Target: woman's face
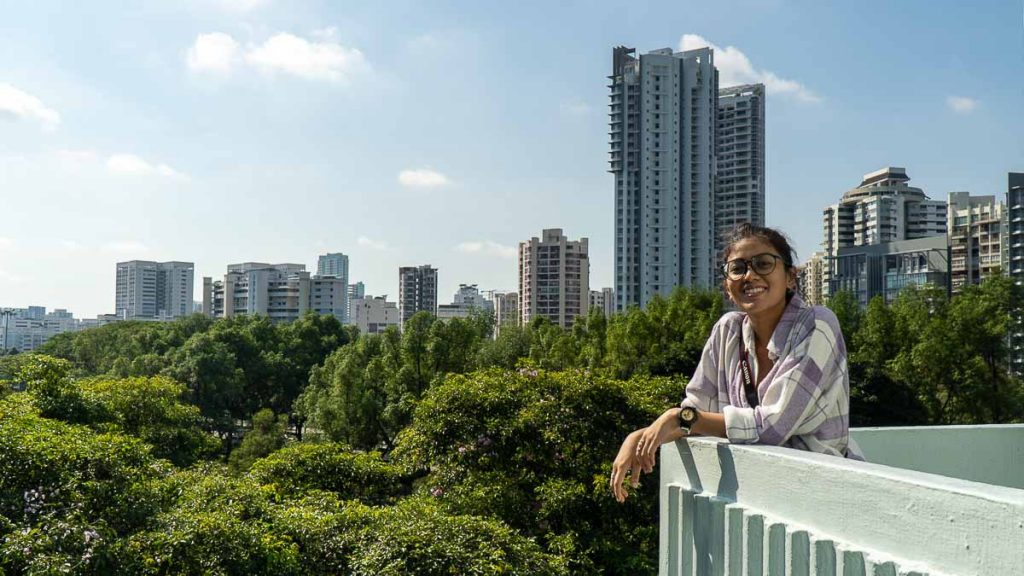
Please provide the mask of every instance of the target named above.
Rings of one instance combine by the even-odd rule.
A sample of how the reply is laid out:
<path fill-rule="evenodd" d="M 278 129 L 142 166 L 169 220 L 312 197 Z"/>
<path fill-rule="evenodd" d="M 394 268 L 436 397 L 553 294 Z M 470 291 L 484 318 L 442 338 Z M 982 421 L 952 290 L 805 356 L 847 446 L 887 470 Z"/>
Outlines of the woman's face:
<path fill-rule="evenodd" d="M 754 315 L 786 307 L 786 288 L 795 288 L 795 279 L 792 273 L 787 271 L 780 254 L 771 244 L 761 238 L 752 237 L 741 240 L 733 244 L 727 256 L 728 263 L 740 258 L 746 261 L 746 273 L 736 280 L 726 274 L 726 290 L 729 297 L 741 311 Z M 765 275 L 759 274 L 749 262 L 756 257 L 765 254 L 770 254 L 779 257 L 774 259 L 774 269 Z"/>

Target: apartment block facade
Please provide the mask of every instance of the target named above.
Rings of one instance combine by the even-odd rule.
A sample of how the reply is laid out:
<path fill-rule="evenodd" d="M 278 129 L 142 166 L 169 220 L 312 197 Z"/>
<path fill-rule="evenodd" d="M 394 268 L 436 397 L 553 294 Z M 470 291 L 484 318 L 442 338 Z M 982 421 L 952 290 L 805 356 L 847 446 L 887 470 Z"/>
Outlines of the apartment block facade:
<path fill-rule="evenodd" d="M 719 258 L 723 251 L 725 235 L 738 224 L 747 222 L 764 227 L 766 217 L 765 188 L 765 86 L 761 84 L 751 84 L 719 89 L 718 96 L 716 138 L 716 183 L 714 193 L 715 242 L 715 259 Z"/>
<path fill-rule="evenodd" d="M 433 315 L 437 315 L 438 270 L 428 265 L 404 267 L 399 268 L 399 297 L 398 302 L 402 326 L 417 312 L 426 311 Z"/>
<path fill-rule="evenodd" d="M 544 229 L 541 238 L 535 237 L 519 244 L 519 274 L 520 320 L 522 325 L 527 325 L 534 317 L 546 317 L 553 323 L 566 328 L 571 327 L 577 317 L 587 315 L 589 305 L 589 251 L 587 237 L 571 242 L 563 233 L 562 229 Z"/>
<path fill-rule="evenodd" d="M 614 288 L 605 287 L 600 290 L 590 290 L 589 307 L 591 310 L 596 309 L 601 310 L 606 317 L 609 317 L 616 312 L 615 305 Z"/>
<path fill-rule="evenodd" d="M 994 196 L 973 196 L 966 192 L 951 192 L 948 196 L 948 228 L 951 251 L 951 284 L 953 292 L 959 292 L 965 285 L 978 284 L 989 276 L 999 274 L 1006 269 L 1007 255 L 1004 246 L 1008 239 L 1006 231 L 1008 223 L 1005 205 Z"/>
<path fill-rule="evenodd" d="M 438 319 L 466 318 L 475 313 L 494 313 L 493 302 L 485 298 L 478 288 L 476 284 L 461 284 L 450 304 L 440 304 L 437 309 L 437 315 Z"/>
<path fill-rule="evenodd" d="M 519 326 L 521 319 L 519 301 L 519 294 L 516 292 L 494 292 L 492 296 L 495 318 L 495 337 L 500 332 L 502 328 L 509 326 Z"/>
<path fill-rule="evenodd" d="M 294 321 L 310 310 L 320 314 L 329 314 L 344 322 L 347 315 L 346 307 L 348 287 L 344 279 L 333 276 L 311 276 L 303 264 L 275 264 L 249 262 L 230 265 L 222 280 L 215 281 L 210 277 L 203 278 L 203 311 L 213 318 L 223 318 L 239 315 L 262 314 L 275 323 Z"/>
<path fill-rule="evenodd" d="M 134 260 L 117 263 L 115 285 L 115 316 L 125 320 L 171 320 L 191 314 L 193 310 L 194 276 L 194 264 L 190 262 L 160 262 Z"/>
<path fill-rule="evenodd" d="M 360 334 L 377 334 L 382 333 L 390 327 L 400 327 L 401 323 L 399 308 L 397 302 L 388 302 L 386 295 L 377 297 L 370 297 L 358 298 L 351 300 L 352 322 L 359 330 Z"/>
<path fill-rule="evenodd" d="M 1006 265 L 1007 273 L 1017 286 L 1024 286 L 1024 172 L 1010 172 L 1008 176 L 1008 185 L 1006 198 L 1008 230 Z M 1019 376 L 1024 374 L 1024 310 L 1017 309 L 1011 318 L 1009 345 L 1011 370 Z"/>
<path fill-rule="evenodd" d="M 718 109 L 718 74 L 710 47 L 677 53 L 665 48 L 637 56 L 635 48 L 614 47 L 610 80 L 609 171 L 614 175 L 615 201 L 615 280 L 616 308 L 621 311 L 631 304 L 643 306 L 656 294 L 668 295 L 676 286 L 710 286 L 714 281 L 715 242 L 714 189 L 716 183 L 715 132 Z M 523 293 L 524 312 L 529 303 Z"/>
<path fill-rule="evenodd" d="M 838 271 L 836 261 L 842 248 L 866 246 L 945 235 L 947 224 L 947 203 L 943 200 L 931 200 L 920 188 L 909 186 L 910 178 L 903 167 L 887 167 L 865 175 L 860 185 L 846 192 L 839 203 L 826 207 L 823 211 L 823 248 L 826 265 L 823 270 L 823 295 L 825 299 L 837 289 L 833 282 Z"/>

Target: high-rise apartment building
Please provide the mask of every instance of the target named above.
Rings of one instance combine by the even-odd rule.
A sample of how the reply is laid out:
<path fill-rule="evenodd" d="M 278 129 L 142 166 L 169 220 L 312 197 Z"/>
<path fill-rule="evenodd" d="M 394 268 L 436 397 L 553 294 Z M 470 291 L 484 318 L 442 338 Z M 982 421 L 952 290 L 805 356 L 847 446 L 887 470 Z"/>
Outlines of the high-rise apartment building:
<path fill-rule="evenodd" d="M 718 75 L 710 47 L 677 53 L 665 48 L 638 56 L 634 48 L 614 47 L 610 81 L 610 172 L 614 175 L 615 197 L 615 275 L 616 308 L 621 310 L 632 304 L 643 306 L 656 294 L 668 294 L 677 286 L 711 286 L 714 282 L 714 195 L 716 163 L 715 129 L 718 110 Z M 524 315 L 530 304 L 523 292 Z"/>
<path fill-rule="evenodd" d="M 342 277 L 348 279 L 349 275 L 349 260 L 348 256 L 342 253 L 329 253 L 318 256 L 317 276 L 331 276 Z"/>
<path fill-rule="evenodd" d="M 317 276 L 322 278 L 331 277 L 338 278 L 342 280 L 344 284 L 344 289 L 340 295 L 342 312 L 339 319 L 343 324 L 349 323 L 349 290 L 348 286 L 349 276 L 349 260 L 348 256 L 342 253 L 329 253 L 318 256 Z"/>
<path fill-rule="evenodd" d="M 303 264 L 273 264 L 249 262 L 230 265 L 222 280 L 214 281 L 210 276 L 203 279 L 204 292 L 203 311 L 213 318 L 222 318 L 237 315 L 259 314 L 267 316 L 274 323 L 290 322 L 298 319 L 309 310 L 322 314 L 329 314 L 344 322 L 346 317 L 347 285 L 343 279 L 333 276 L 311 276 Z"/>
<path fill-rule="evenodd" d="M 1006 269 L 1010 277 L 1017 286 L 1024 286 L 1024 172 L 1018 173 L 1010 172 L 1008 176 L 1008 185 L 1006 198 L 1008 230 Z M 1010 363 L 1011 371 L 1019 376 L 1024 374 L 1024 310 L 1017 309 L 1013 312 L 1009 331 Z"/>
<path fill-rule="evenodd" d="M 399 307 L 402 325 L 417 312 L 426 311 L 433 315 L 437 315 L 437 302 L 438 270 L 428 265 L 404 267 L 399 268 Z"/>
<path fill-rule="evenodd" d="M 354 323 L 352 306 L 351 302 L 356 299 L 361 299 L 366 298 L 365 286 L 362 281 L 348 284 L 347 295 L 347 304 L 346 313 L 347 323 Z"/>
<path fill-rule="evenodd" d="M 493 302 L 495 317 L 495 337 L 499 333 L 502 328 L 510 326 L 518 326 L 520 322 L 519 299 L 519 294 L 516 292 L 493 292 Z"/>
<path fill-rule="evenodd" d="M 811 305 L 826 305 L 826 301 L 823 293 L 823 274 L 825 262 L 823 252 L 815 252 L 810 257 L 804 266 L 799 278 L 801 291 L 806 302 Z"/>
<path fill-rule="evenodd" d="M 718 96 L 716 138 L 716 182 L 714 194 L 715 244 L 715 259 L 720 256 L 724 248 L 724 235 L 738 224 L 747 222 L 760 226 L 765 226 L 765 87 L 761 84 L 752 84 L 719 89 Z"/>
<path fill-rule="evenodd" d="M 543 316 L 560 326 L 570 328 L 578 316 L 584 316 L 588 313 L 589 301 L 589 258 L 587 237 L 573 242 L 563 235 L 562 229 L 544 229 L 541 238 L 534 237 L 530 240 L 519 244 L 519 286 L 521 323 L 526 326 L 534 317 Z"/>
<path fill-rule="evenodd" d="M 115 291 L 115 313 L 119 318 L 129 320 L 168 320 L 192 314 L 194 286 L 194 264 L 190 262 L 158 262 L 134 260 L 117 263 Z"/>
<path fill-rule="evenodd" d="M 606 317 L 609 317 L 616 312 L 614 294 L 614 289 L 609 287 L 605 287 L 600 290 L 590 290 L 589 307 L 591 310 L 596 309 L 601 310 Z"/>
<path fill-rule="evenodd" d="M 948 230 L 951 248 L 951 260 L 950 267 L 952 291 L 957 292 L 965 285 L 978 284 L 988 276 L 1001 273 L 1004 266 L 1004 245 L 1007 239 L 1005 231 L 1007 226 L 1005 204 L 996 200 L 995 196 L 972 196 L 967 192 L 951 192 L 948 196 Z"/>
<path fill-rule="evenodd" d="M 844 194 L 839 203 L 823 209 L 824 238 L 823 245 L 826 263 L 823 273 L 824 294 L 826 298 L 835 291 L 831 283 L 836 272 L 836 259 L 841 248 L 873 245 L 945 235 L 947 223 L 947 206 L 944 200 L 932 200 L 919 188 L 909 186 L 910 179 L 903 167 L 888 167 L 865 175 L 860 185 Z"/>

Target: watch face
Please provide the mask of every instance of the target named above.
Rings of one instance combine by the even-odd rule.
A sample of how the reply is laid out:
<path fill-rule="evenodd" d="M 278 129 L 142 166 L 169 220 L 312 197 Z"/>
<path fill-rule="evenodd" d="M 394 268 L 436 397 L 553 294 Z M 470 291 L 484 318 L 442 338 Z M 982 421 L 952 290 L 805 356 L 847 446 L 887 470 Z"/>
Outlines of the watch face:
<path fill-rule="evenodd" d="M 697 413 L 695 409 L 691 407 L 683 407 L 680 413 L 680 418 L 683 422 L 692 423 L 696 419 Z"/>

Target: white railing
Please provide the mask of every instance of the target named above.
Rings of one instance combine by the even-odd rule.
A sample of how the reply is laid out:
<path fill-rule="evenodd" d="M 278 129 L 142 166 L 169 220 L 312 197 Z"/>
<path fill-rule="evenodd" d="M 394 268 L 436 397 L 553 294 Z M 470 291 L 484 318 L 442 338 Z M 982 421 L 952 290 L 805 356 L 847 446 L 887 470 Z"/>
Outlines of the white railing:
<path fill-rule="evenodd" d="M 661 447 L 659 572 L 664 576 L 695 575 L 918 575 L 1007 576 L 1024 574 L 1024 490 L 776 447 L 734 445 L 716 438 L 694 438 Z M 1016 463 L 1024 476 L 1024 462 Z"/>

